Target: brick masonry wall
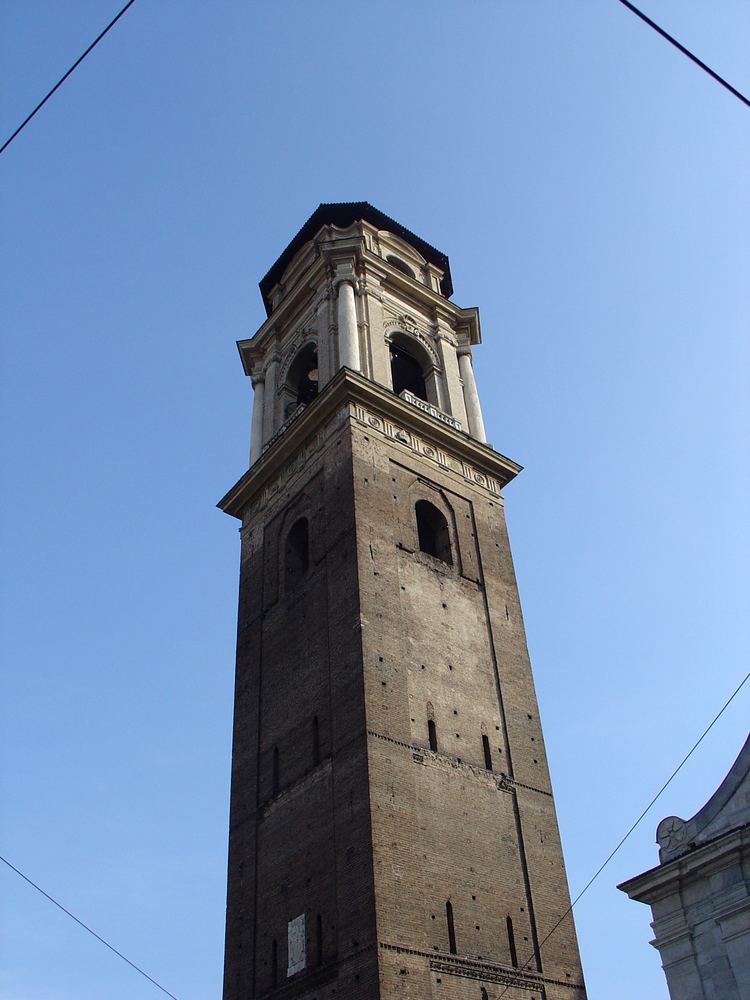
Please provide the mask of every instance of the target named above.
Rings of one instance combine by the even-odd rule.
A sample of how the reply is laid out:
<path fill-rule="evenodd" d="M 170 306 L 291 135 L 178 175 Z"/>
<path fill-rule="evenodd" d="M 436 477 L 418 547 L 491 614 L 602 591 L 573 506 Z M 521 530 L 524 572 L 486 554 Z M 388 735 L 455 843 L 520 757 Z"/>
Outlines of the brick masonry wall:
<path fill-rule="evenodd" d="M 355 421 L 353 447 L 363 645 L 378 938 L 381 945 L 381 989 L 388 995 L 460 993 L 461 997 L 483 1000 L 475 968 L 459 987 L 457 971 L 441 978 L 449 992 L 428 973 L 436 958 L 449 952 L 446 903 L 451 901 L 458 958 L 508 970 L 502 986 L 486 982 L 487 998 L 498 997 L 512 977 L 513 960 L 506 921 L 511 918 L 516 962 L 522 965 L 570 904 L 542 734 L 501 500 L 417 454 L 409 438 L 401 441 Z M 567 917 L 529 969 L 543 975 L 538 997 L 584 996 L 573 918 Z M 452 567 L 419 550 L 414 504 L 427 499 L 446 516 L 453 554 Z M 415 969 L 393 975 L 384 945 L 423 953 L 418 990 Z M 428 718 L 434 721 L 439 751 L 429 750 Z M 487 771 L 482 737 L 487 736 L 493 771 Z M 533 995 L 534 975 L 524 984 L 523 996 Z"/>
<path fill-rule="evenodd" d="M 247 512 L 243 532 L 238 629 L 224 1000 L 241 1000 L 270 993 L 280 997 L 373 997 L 378 993 L 370 826 L 352 488 L 350 434 L 335 426 L 318 454 L 300 469 L 270 501 Z M 292 577 L 285 572 L 285 554 L 289 530 L 303 516 L 309 523 L 310 564 L 306 572 Z M 305 913 L 307 964 L 306 971 L 287 980 L 287 924 Z M 272 968 L 273 940 L 278 954 L 275 978 Z M 317 720 L 317 758 L 314 753 L 313 719 Z M 317 914 L 321 915 L 322 947 L 319 951 Z"/>
<path fill-rule="evenodd" d="M 224 1000 L 266 996 L 328 1000 L 345 993 L 347 998 L 404 997 L 480 1000 L 545 998 L 584 997 L 573 921 L 569 917 L 519 984 L 507 929 L 511 919 L 517 964 L 523 963 L 570 903 L 501 498 L 417 454 L 407 438 L 387 438 L 349 414 L 348 408 L 333 420 L 312 452 L 280 472 L 284 487 L 264 492 L 244 518 L 240 582 Z M 452 567 L 419 550 L 414 504 L 427 499 L 446 516 L 453 555 Z M 286 977 L 288 921 L 306 915 L 307 969 Z M 303 517 L 308 520 L 310 565 L 302 574 L 286 572 L 290 529 Z M 453 907 L 456 954 L 451 955 L 445 904 Z M 438 752 L 429 749 L 428 718 L 436 725 Z M 278 958 L 275 979 L 271 965 L 274 939 Z M 318 949 L 318 913 L 322 929 L 322 954 Z M 493 768 L 486 768 L 484 736 Z"/>

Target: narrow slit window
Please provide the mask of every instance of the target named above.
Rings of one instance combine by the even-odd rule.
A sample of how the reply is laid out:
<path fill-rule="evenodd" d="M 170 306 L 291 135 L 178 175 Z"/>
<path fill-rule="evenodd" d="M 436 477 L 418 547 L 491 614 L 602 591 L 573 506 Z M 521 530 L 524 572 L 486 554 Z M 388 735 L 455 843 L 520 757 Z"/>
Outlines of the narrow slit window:
<path fill-rule="evenodd" d="M 312 724 L 312 748 L 313 766 L 317 766 L 320 761 L 319 725 L 317 716 L 314 716 Z"/>
<path fill-rule="evenodd" d="M 272 758 L 272 793 L 274 796 L 278 794 L 279 788 L 279 752 L 278 747 L 274 747 Z"/>
<path fill-rule="evenodd" d="M 291 580 L 302 577 L 307 571 L 309 567 L 309 535 L 308 522 L 306 518 L 300 518 L 291 528 L 287 537 L 285 555 L 285 563 L 287 578 Z"/>
<path fill-rule="evenodd" d="M 446 905 L 446 915 L 449 944 L 449 950 L 451 954 L 457 954 L 453 909 L 451 902 L 447 900 Z"/>
<path fill-rule="evenodd" d="M 428 719 L 428 737 L 430 750 L 437 752 L 438 748 L 436 725 L 433 719 Z"/>
<path fill-rule="evenodd" d="M 441 511 L 427 500 L 419 500 L 415 505 L 415 512 L 419 545 L 420 550 L 444 562 L 449 565 L 453 564 L 449 530 L 447 520 Z"/>
<path fill-rule="evenodd" d="M 482 740 L 485 765 L 486 770 L 493 771 L 491 751 L 488 735 L 482 734 Z"/>
<path fill-rule="evenodd" d="M 511 963 L 513 967 L 517 968 L 518 964 L 512 919 L 510 915 L 507 915 L 506 922 L 508 939 Z"/>
<path fill-rule="evenodd" d="M 482 986 L 481 991 L 481 1000 L 488 1000 L 488 993 L 486 988 Z"/>
<path fill-rule="evenodd" d="M 278 949 L 277 940 L 273 938 L 271 946 L 271 983 L 273 989 L 278 985 Z"/>
<path fill-rule="evenodd" d="M 316 937 L 317 963 L 319 966 L 323 964 L 323 923 L 321 914 L 318 912 L 316 919 Z"/>

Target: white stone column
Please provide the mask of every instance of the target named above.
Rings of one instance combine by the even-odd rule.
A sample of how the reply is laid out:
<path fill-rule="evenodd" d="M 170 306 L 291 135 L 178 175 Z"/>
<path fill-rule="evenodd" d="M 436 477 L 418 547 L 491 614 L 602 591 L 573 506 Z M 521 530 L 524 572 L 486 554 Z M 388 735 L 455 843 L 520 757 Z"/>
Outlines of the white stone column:
<path fill-rule="evenodd" d="M 264 374 L 258 374 L 251 377 L 254 395 L 253 400 L 251 432 L 250 464 L 252 465 L 261 455 L 263 443 L 264 409 Z"/>
<path fill-rule="evenodd" d="M 460 421 L 462 430 L 469 431 L 468 422 L 463 390 L 461 383 L 459 362 L 457 356 L 455 340 L 444 334 L 436 337 L 436 343 L 443 369 L 444 389 L 448 399 L 443 401 L 442 409 Z"/>
<path fill-rule="evenodd" d="M 367 323 L 365 343 L 370 355 L 369 376 L 373 381 L 391 389 L 391 377 L 389 345 L 385 339 L 384 320 L 382 294 L 379 283 L 375 277 L 368 275 L 367 282 L 363 290 L 362 303 Z"/>
<path fill-rule="evenodd" d="M 346 280 L 340 283 L 338 289 L 338 328 L 339 358 L 340 366 L 345 366 L 355 371 L 361 371 L 360 354 L 356 312 L 355 293 L 352 281 Z"/>
<path fill-rule="evenodd" d="M 486 442 L 486 435 L 483 420 L 473 369 L 470 348 L 459 349 L 458 355 L 460 372 L 463 383 L 463 391 L 469 429 L 469 433 L 480 442 Z"/>
<path fill-rule="evenodd" d="M 264 445 L 271 438 L 278 428 L 276 413 L 277 393 L 277 382 L 279 363 L 279 357 L 275 355 L 270 360 L 266 367 L 265 374 L 265 393 L 263 429 L 263 441 Z"/>

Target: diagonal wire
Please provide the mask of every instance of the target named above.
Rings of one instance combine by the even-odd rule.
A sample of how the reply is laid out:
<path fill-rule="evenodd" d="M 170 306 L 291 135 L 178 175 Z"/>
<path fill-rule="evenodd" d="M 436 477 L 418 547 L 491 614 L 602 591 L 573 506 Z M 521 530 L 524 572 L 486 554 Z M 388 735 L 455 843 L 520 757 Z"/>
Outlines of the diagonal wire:
<path fill-rule="evenodd" d="M 659 34 L 707 73 L 715 80 L 746 105 L 750 108 L 750 100 L 741 93 L 673 37 L 647 16 L 628 0 L 618 0 L 622 4 Z"/>
<path fill-rule="evenodd" d="M 82 54 L 33 110 L 16 129 L 0 148 L 0 154 L 4 151 L 22 130 L 32 119 L 85 58 L 133 4 L 136 0 L 129 0 L 126 4 L 101 32 Z"/>
<path fill-rule="evenodd" d="M 617 853 L 698 747 L 740 691 L 750 677 L 749 671 L 682 760 L 608 856 L 572 902 L 546 936 L 520 968 L 520 972 L 524 971 L 535 957 L 539 956 L 542 948 L 571 912 L 578 902 Z M 498 1000 L 504 996 L 508 989 L 516 983 L 510 981 L 499 996 Z"/>
<path fill-rule="evenodd" d="M 111 951 L 148 980 L 166 995 L 174 1000 L 179 1000 L 157 981 L 123 954 L 75 915 L 4 857 L 0 854 L 0 860 L 40 893 L 104 945 Z"/>

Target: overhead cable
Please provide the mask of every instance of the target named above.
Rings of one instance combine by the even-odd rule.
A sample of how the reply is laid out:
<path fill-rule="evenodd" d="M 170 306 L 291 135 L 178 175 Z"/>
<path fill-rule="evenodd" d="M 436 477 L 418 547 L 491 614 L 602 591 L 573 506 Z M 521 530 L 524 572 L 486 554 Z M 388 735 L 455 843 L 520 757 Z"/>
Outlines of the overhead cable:
<path fill-rule="evenodd" d="M 0 148 L 0 154 L 4 151 L 22 130 L 32 119 L 85 58 L 133 4 L 136 0 L 129 0 L 125 5 L 81 55 L 33 110 L 16 129 Z"/>
<path fill-rule="evenodd" d="M 618 0 L 622 4 L 695 63 L 715 80 L 746 105 L 750 108 L 750 100 L 730 84 L 672 36 L 636 7 L 628 0 Z"/>
<path fill-rule="evenodd" d="M 0 854 L 0 860 L 57 907 L 105 946 L 165 994 L 173 1000 L 179 999 L 156 980 L 128 958 L 75 915 L 8 860 Z"/>
<path fill-rule="evenodd" d="M 518 971 L 523 972 L 535 958 L 539 956 L 542 948 L 572 911 L 575 906 L 614 857 L 695 751 L 740 691 L 750 677 L 750 672 L 748 672 L 681 761 L 608 856 L 589 880 L 549 932 Z M 507 984 L 503 992 L 499 994 L 498 1000 L 504 996 L 508 989 L 516 983 L 512 982 Z"/>

